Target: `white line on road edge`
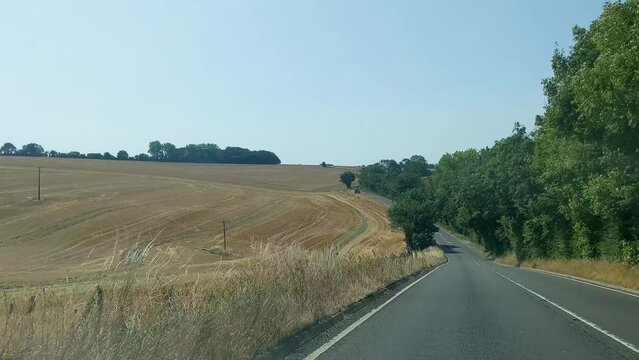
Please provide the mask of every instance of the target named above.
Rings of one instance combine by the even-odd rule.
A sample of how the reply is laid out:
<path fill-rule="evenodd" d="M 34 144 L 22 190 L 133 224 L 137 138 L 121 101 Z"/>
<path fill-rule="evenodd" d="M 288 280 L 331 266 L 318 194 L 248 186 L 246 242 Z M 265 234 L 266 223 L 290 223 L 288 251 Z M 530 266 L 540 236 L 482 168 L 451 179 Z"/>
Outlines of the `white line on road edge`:
<path fill-rule="evenodd" d="M 448 263 L 448 257 L 446 262 L 438 266 L 404 288 L 397 293 L 385 302 L 372 310 L 363 316 L 327 342 L 318 348 L 313 352 L 304 358 L 304 360 L 313 360 L 317 358 L 356 328 L 372 316 L 398 297 L 403 293 L 416 284 L 434 272 L 442 266 Z"/>
<path fill-rule="evenodd" d="M 512 265 L 502 263 L 495 261 L 492 262 L 496 264 L 505 267 L 515 268 L 523 270 L 536 272 L 565 279 L 570 280 L 587 285 L 615 292 L 622 294 L 639 298 L 639 292 L 614 285 L 610 284 L 601 283 L 587 279 L 581 278 L 567 274 L 563 274 L 551 271 L 539 269 L 530 268 L 526 267 L 516 267 Z M 449 232 L 440 228 L 439 232 L 443 231 L 453 238 L 459 241 L 463 240 L 458 239 L 453 235 Z M 452 243 L 445 239 L 444 240 L 450 244 Z"/>
<path fill-rule="evenodd" d="M 634 352 L 639 354 L 639 348 L 632 344 L 613 334 L 594 323 L 589 321 L 573 312 L 549 300 L 542 295 L 530 289 L 502 274 L 494 270 L 480 264 L 473 260 L 475 264 L 500 276 L 525 290 L 551 305 L 552 305 L 594 329 L 598 331 L 619 343 Z"/>
<path fill-rule="evenodd" d="M 519 267 L 518 269 L 540 273 L 568 280 L 570 280 L 587 285 L 615 292 L 622 294 L 639 298 L 639 293 L 635 293 L 630 290 L 622 289 L 618 289 L 614 287 L 606 285 L 602 285 L 592 281 L 573 276 L 540 269 L 537 269 L 525 267 Z M 511 265 L 503 264 L 498 262 L 494 262 L 495 264 L 506 267 L 517 268 Z"/>

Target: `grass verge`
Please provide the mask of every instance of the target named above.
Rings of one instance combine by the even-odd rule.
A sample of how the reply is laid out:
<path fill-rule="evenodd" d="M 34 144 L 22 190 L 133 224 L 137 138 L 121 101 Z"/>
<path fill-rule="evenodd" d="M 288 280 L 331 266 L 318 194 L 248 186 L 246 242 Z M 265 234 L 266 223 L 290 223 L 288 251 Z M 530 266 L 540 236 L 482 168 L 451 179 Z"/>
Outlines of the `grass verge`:
<path fill-rule="evenodd" d="M 535 259 L 525 260 L 518 264 L 515 255 L 509 254 L 497 258 L 497 262 L 515 266 L 521 266 L 536 269 L 540 269 L 573 276 L 619 286 L 630 289 L 639 290 L 639 267 L 616 262 L 600 260 L 568 259 Z"/>
<path fill-rule="evenodd" d="M 436 247 L 410 256 L 381 257 L 342 255 L 331 249 L 311 251 L 296 247 L 260 247 L 255 249 L 254 260 L 233 270 L 187 282 L 184 278 L 155 276 L 158 272 L 150 271 L 142 278 L 133 275 L 126 280 L 101 280 L 91 287 L 46 288 L 5 292 L 0 299 L 0 359 L 86 359 L 176 359 L 251 358 L 260 350 L 272 346 L 306 326 L 337 312 L 354 302 L 396 280 L 424 269 L 434 267 L 445 261 L 444 253 Z"/>
<path fill-rule="evenodd" d="M 480 244 L 470 237 L 457 233 L 454 229 L 438 224 L 439 227 L 459 239 L 465 241 L 482 253 L 488 258 L 500 263 L 515 266 L 519 266 L 549 271 L 596 281 L 623 287 L 628 289 L 639 290 L 639 267 L 617 262 L 598 260 L 570 259 L 531 259 L 518 262 L 514 254 L 508 253 L 497 257 L 488 251 Z"/>

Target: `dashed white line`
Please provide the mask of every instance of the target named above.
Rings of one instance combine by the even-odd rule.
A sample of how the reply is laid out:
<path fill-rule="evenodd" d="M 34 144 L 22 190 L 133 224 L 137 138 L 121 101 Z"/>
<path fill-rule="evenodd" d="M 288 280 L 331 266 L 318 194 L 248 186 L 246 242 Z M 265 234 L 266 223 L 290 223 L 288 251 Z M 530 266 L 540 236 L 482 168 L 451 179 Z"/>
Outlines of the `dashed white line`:
<path fill-rule="evenodd" d="M 504 275 L 499 272 L 482 265 L 473 260 L 476 265 L 492 272 L 496 274 L 534 295 L 540 299 L 550 304 L 571 316 L 610 338 L 636 353 L 639 354 L 639 348 L 631 343 L 604 329 L 592 322 L 548 299 L 542 295 L 534 291 L 515 281 Z"/>

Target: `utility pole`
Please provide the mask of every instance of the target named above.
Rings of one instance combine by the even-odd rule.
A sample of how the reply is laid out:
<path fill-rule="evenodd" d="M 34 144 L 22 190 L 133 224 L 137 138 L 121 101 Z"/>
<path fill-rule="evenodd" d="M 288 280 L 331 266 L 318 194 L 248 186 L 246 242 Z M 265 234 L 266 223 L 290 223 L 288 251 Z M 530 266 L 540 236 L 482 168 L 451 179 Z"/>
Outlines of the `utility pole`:
<path fill-rule="evenodd" d="M 225 252 L 227 247 L 226 244 L 226 223 L 230 221 L 227 220 L 223 220 L 222 222 L 223 226 L 223 244 L 224 250 Z"/>
<path fill-rule="evenodd" d="M 41 169 L 42 168 L 38 167 L 38 191 L 37 200 L 40 201 L 41 199 Z"/>

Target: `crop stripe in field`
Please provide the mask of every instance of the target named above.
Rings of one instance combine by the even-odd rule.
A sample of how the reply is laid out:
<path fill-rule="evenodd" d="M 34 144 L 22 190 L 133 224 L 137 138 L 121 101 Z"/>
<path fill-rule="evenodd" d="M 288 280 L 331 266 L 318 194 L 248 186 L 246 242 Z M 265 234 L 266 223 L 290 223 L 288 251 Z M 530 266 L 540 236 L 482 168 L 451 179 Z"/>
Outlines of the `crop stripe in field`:
<path fill-rule="evenodd" d="M 386 301 L 366 314 L 328 341 L 304 358 L 304 360 L 312 360 L 316 359 L 343 338 L 372 316 L 394 300 L 410 288 L 434 272 L 442 266 L 449 262 L 447 257 L 447 261 L 441 264 L 405 287 Z"/>
<path fill-rule="evenodd" d="M 599 332 L 614 340 L 639 355 L 639 348 L 634 345 L 633 344 L 602 328 L 596 324 L 588 320 L 552 301 L 542 295 L 507 277 L 499 272 L 482 265 L 475 261 L 472 261 L 478 266 L 492 272 L 516 285 L 521 288 L 537 297 L 546 303 L 550 304 L 574 318 L 589 326 Z"/>

